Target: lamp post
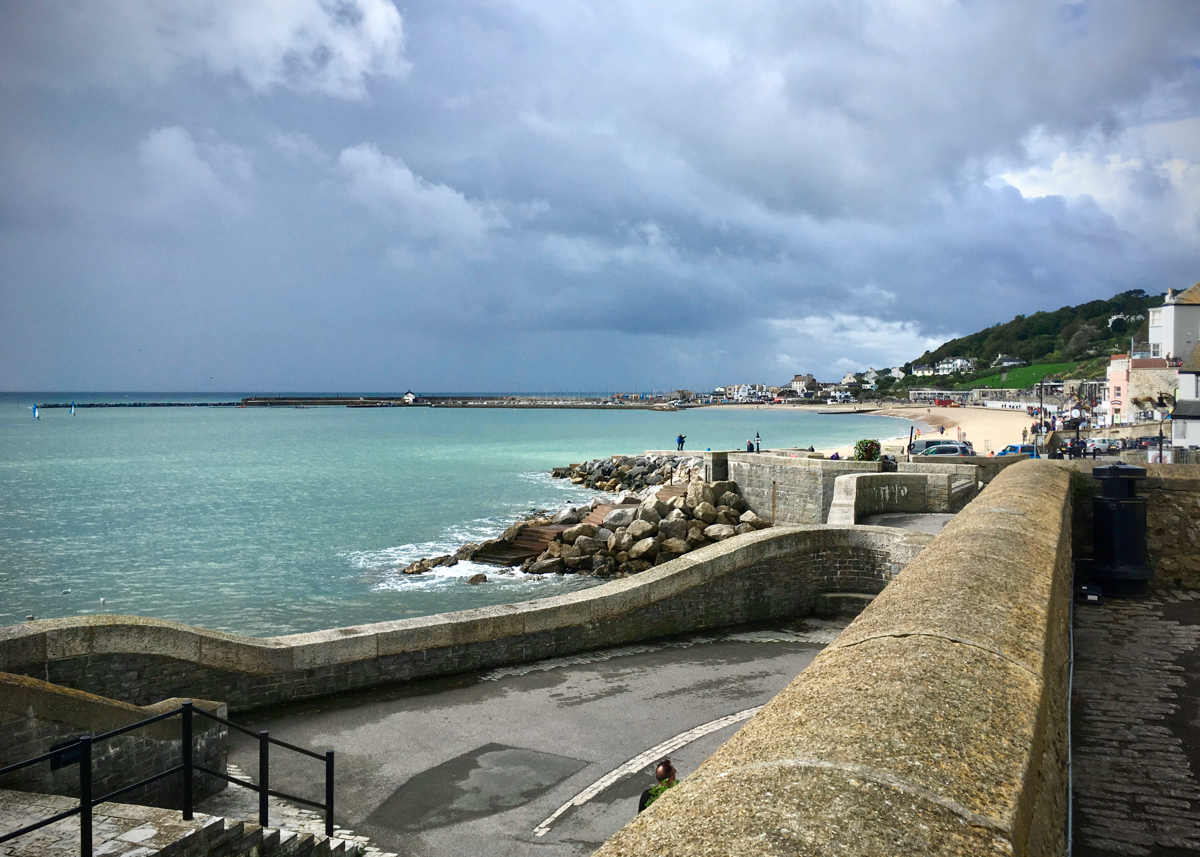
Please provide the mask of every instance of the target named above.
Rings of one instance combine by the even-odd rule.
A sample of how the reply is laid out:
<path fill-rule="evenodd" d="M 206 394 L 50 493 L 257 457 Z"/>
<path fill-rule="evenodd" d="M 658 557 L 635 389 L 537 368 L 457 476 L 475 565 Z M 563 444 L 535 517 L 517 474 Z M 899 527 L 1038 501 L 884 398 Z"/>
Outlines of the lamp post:
<path fill-rule="evenodd" d="M 758 432 L 756 432 L 755 439 L 756 453 L 761 453 L 761 438 Z"/>

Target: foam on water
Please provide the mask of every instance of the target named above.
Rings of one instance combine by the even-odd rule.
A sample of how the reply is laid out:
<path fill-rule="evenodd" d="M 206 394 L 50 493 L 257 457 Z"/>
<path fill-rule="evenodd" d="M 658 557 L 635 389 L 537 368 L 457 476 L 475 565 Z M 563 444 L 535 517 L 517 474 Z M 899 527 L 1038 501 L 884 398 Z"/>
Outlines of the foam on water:
<path fill-rule="evenodd" d="M 686 434 L 692 450 L 737 448 L 757 432 L 778 446 L 838 445 L 861 437 L 898 435 L 902 422 L 863 416 L 824 418 L 801 410 L 651 412 L 607 410 L 311 409 L 118 409 L 42 410 L 42 421 L 33 421 L 28 405 L 55 397 L 1 394 L 0 407 L 0 625 L 37 618 L 103 613 L 128 613 L 181 621 L 217 629 L 265 636 L 352 625 L 522 600 L 596 585 L 596 578 L 527 575 L 467 563 L 412 577 L 398 571 L 417 558 L 453 553 L 464 541 L 483 542 L 534 511 L 586 503 L 596 493 L 549 476 L 550 468 L 606 455 L 669 447 L 678 433 Z M 462 579 L 482 570 L 490 582 L 470 587 Z M 128 394 L 131 401 L 151 400 L 146 394 Z M 95 397 L 118 401 L 127 394 Z"/>

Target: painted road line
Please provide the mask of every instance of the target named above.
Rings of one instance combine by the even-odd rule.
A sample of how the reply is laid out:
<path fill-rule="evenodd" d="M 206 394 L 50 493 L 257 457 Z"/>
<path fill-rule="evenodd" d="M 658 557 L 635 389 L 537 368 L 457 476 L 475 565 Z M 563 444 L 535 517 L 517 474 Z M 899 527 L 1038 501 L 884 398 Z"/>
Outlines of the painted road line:
<path fill-rule="evenodd" d="M 644 752 L 603 776 L 560 807 L 533 830 L 534 836 L 541 837 L 547 834 L 556 820 L 571 808 L 581 806 L 624 777 L 635 773 L 682 747 L 706 735 L 728 726 L 748 719 L 760 711 L 764 706 L 757 706 L 709 722 L 677 735 Z"/>

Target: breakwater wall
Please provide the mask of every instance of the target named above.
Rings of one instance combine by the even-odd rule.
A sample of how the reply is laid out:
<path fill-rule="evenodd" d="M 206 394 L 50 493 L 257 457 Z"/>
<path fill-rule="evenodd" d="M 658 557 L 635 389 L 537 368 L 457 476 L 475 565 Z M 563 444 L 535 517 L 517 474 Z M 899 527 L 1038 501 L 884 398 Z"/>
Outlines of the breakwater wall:
<path fill-rule="evenodd" d="M 1020 857 L 1056 857 L 1065 853 L 1068 635 L 1071 588 L 1071 499 L 1068 473 L 1050 462 L 1029 461 L 1003 471 L 805 671 L 690 776 L 669 791 L 595 853 L 600 857 L 628 857 L 663 851 L 694 855 L 839 854 L 847 857 L 1005 854 Z"/>
<path fill-rule="evenodd" d="M 876 527 L 834 528 L 816 526 L 758 531 L 711 544 L 643 573 L 574 593 L 540 600 L 327 631 L 263 639 L 214 632 L 177 623 L 129 616 L 98 616 L 36 621 L 0 628 L 0 670 L 138 705 L 173 697 L 222 699 L 234 711 L 322 696 L 394 682 L 532 661 L 653 638 L 809 613 L 822 592 L 880 592 L 933 538 L 921 533 Z"/>
<path fill-rule="evenodd" d="M 180 707 L 181 699 L 169 699 L 143 707 L 61 687 L 24 676 L 0 673 L 0 768 L 44 754 L 83 735 L 111 731 Z M 93 788 L 96 795 L 106 794 L 179 765 L 182 752 L 179 718 L 171 718 L 93 745 Z M 79 797 L 78 757 L 64 757 L 57 762 L 31 766 L 0 778 L 0 788 Z M 227 727 L 203 717 L 194 718 L 193 755 L 197 763 L 216 771 L 225 772 Z M 173 808 L 179 807 L 183 790 L 179 776 L 171 776 L 129 792 L 124 801 Z M 209 775 L 196 774 L 192 785 L 197 799 L 224 789 L 226 783 Z M 196 700 L 197 707 L 226 718 L 228 709 L 221 703 Z"/>
<path fill-rule="evenodd" d="M 786 526 L 827 522 L 834 498 L 835 482 L 841 476 L 884 472 L 884 463 L 828 459 L 802 452 L 773 451 L 764 453 L 728 452 L 705 452 L 704 471 L 706 480 L 729 480 L 737 483 L 744 498 L 755 513 L 774 524 Z M 953 476 L 965 478 L 968 471 L 983 484 L 989 483 L 1004 469 L 1025 459 L 1020 456 L 993 457 L 968 456 L 955 458 L 953 464 L 919 461 L 901 462 L 896 466 L 899 472 L 913 474 L 949 473 Z"/>

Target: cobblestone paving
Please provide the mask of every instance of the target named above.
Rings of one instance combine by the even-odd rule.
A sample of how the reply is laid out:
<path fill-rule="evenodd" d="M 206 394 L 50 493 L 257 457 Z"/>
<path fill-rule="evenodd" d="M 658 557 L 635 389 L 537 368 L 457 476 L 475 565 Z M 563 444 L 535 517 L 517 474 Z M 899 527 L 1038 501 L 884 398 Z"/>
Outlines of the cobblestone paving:
<path fill-rule="evenodd" d="M 1144 855 L 1148 857 L 1200 856 L 1200 661 L 1200 592 L 1175 592 L 1138 600 L 1106 600 L 1102 606 L 1076 605 L 1073 728 L 1076 856 L 1107 857 L 1111 855 Z"/>

